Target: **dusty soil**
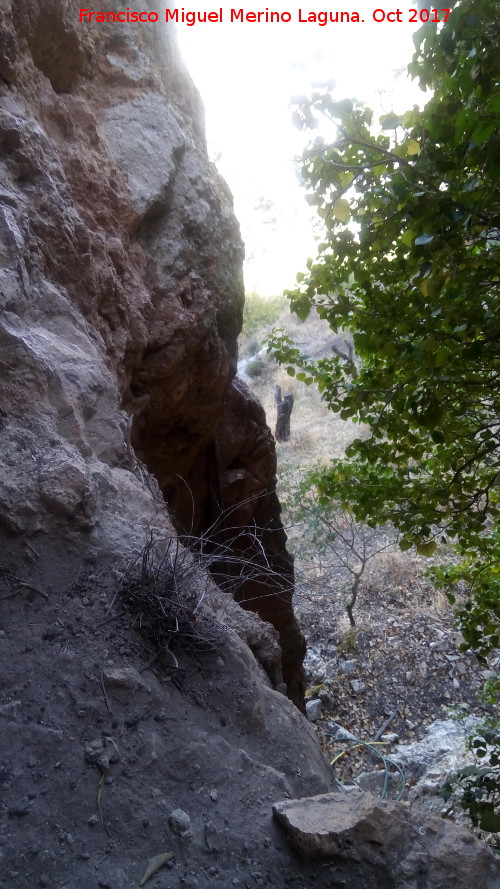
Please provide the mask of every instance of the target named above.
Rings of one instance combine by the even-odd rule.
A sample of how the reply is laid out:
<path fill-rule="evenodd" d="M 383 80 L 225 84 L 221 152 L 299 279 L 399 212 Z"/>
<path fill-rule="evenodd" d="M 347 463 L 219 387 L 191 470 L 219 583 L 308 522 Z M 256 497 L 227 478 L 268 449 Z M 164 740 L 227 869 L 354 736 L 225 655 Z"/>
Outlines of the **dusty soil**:
<path fill-rule="evenodd" d="M 359 889 L 361 875 L 336 865 L 302 865 L 272 819 L 271 804 L 282 798 L 315 794 L 327 786 L 325 766 L 311 760 L 311 742 L 291 741 L 291 726 L 303 725 L 304 739 L 314 731 L 292 704 L 262 683 L 260 671 L 247 649 L 224 645 L 207 652 L 171 643 L 171 653 L 161 658 L 140 631 L 140 620 L 121 608 L 113 573 L 87 572 L 64 589 L 32 588 L 8 565 L 0 574 L 0 600 L 2 668 L 0 683 L 0 888 L 7 889 L 137 889 L 150 860 L 160 854 L 174 854 L 146 883 L 152 889 L 228 887 L 349 887 Z"/>
<path fill-rule="evenodd" d="M 425 727 L 436 720 L 466 715 L 483 716 L 492 711 L 479 697 L 488 672 L 471 651 L 461 651 L 462 637 L 454 625 L 452 608 L 423 575 L 427 561 L 404 554 L 390 553 L 380 557 L 355 607 L 356 628 L 351 629 L 340 595 L 320 594 L 297 597 L 296 607 L 309 647 L 308 668 L 309 698 L 321 697 L 323 704 L 323 716 L 316 723 L 325 751 L 331 760 L 347 746 L 330 743 L 331 723 L 341 724 L 362 741 L 375 740 L 381 734 L 397 735 L 398 743 L 408 743 L 423 737 Z M 370 756 L 357 752 L 339 758 L 335 771 L 340 780 L 350 782 L 359 771 L 374 763 Z M 382 749 L 389 754 L 396 737 Z"/>
<path fill-rule="evenodd" d="M 364 430 L 330 413 L 314 389 L 286 376 L 286 372 L 268 359 L 261 374 L 250 383 L 267 409 L 268 423 L 274 421 L 274 383 L 293 392 L 295 399 L 290 442 L 277 444 L 279 495 L 284 508 L 284 521 L 294 553 L 298 584 L 293 603 L 308 644 L 308 696 L 322 698 L 324 714 L 315 724 L 329 761 L 347 748 L 329 743 L 330 723 L 340 724 L 362 740 L 373 740 L 384 726 L 384 733 L 397 735 L 401 744 L 423 738 L 425 727 L 434 721 L 464 714 L 482 716 L 491 712 L 479 698 L 489 669 L 498 670 L 500 656 L 487 665 L 480 664 L 473 653 L 459 650 L 463 639 L 454 624 L 453 610 L 424 575 L 430 560 L 396 549 L 375 556 L 364 576 L 354 614 L 357 626 L 352 632 L 343 603 L 353 578 L 337 564 L 319 583 L 303 537 L 302 527 L 293 525 L 293 510 L 299 484 L 313 465 L 344 456 L 345 447 Z M 326 354 L 329 328 L 313 317 L 303 325 L 284 313 L 279 323 L 312 354 Z M 361 771 L 373 766 L 373 759 L 358 750 L 337 760 L 336 778 L 349 783 Z M 382 749 L 390 753 L 391 744 Z"/>

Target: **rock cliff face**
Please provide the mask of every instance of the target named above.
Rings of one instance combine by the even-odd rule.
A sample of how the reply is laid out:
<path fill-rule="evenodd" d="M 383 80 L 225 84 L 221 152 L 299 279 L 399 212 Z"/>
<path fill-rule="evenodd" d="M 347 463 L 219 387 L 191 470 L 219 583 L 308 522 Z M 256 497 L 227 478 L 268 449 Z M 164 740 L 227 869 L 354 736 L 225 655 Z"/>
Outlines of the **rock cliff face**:
<path fill-rule="evenodd" d="M 215 524 L 232 566 L 237 555 L 250 566 L 244 583 L 237 584 L 237 598 L 278 628 L 283 650 L 283 673 L 290 697 L 301 705 L 303 642 L 291 610 L 292 567 L 286 550 L 274 485 L 274 446 L 262 411 L 243 384 L 235 380 L 238 335 L 243 314 L 242 245 L 227 186 L 206 158 L 201 101 L 180 61 L 171 30 L 162 24 L 79 23 L 79 5 L 72 0 L 0 0 L 0 375 L 0 445 L 3 467 L 0 479 L 0 526 L 7 551 L 51 550 L 71 547 L 81 558 L 123 555 L 145 542 L 152 528 L 163 534 L 169 519 L 147 470 L 153 474 L 173 514 L 177 529 L 194 537 L 206 535 Z M 98 9 L 112 11 L 113 3 L 101 2 Z M 144 0 L 133 8 L 148 10 L 150 5 Z"/>
<path fill-rule="evenodd" d="M 283 694 L 282 669 L 290 697 L 301 703 L 302 640 L 289 603 L 292 566 L 286 553 L 274 486 L 275 457 L 262 409 L 234 374 L 242 304 L 241 243 L 227 188 L 206 158 L 201 107 L 195 89 L 183 70 L 169 32 L 158 25 L 80 25 L 76 0 L 0 0 L 0 665 L 0 888 L 119 889 L 146 884 L 187 889 L 233 886 L 380 889 L 395 885 L 388 864 L 379 877 L 364 860 L 302 862 L 294 858 L 272 817 L 273 801 L 332 791 L 334 781 L 309 722 Z M 227 591 L 273 623 L 276 629 L 236 603 Z M 181 546 L 164 498 L 186 545 Z"/>

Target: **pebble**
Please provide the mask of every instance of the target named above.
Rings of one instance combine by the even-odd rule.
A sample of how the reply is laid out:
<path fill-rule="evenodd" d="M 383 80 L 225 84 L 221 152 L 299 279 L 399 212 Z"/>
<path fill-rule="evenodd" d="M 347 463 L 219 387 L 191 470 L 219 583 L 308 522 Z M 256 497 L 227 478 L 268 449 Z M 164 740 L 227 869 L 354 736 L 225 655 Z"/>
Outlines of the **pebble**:
<path fill-rule="evenodd" d="M 446 638 L 438 642 L 432 642 L 429 647 L 432 651 L 439 652 L 443 652 L 448 651 L 450 647 L 450 643 Z"/>
<path fill-rule="evenodd" d="M 352 660 L 347 660 L 345 661 L 341 661 L 338 668 L 340 673 L 347 675 L 352 675 L 358 671 L 358 665 L 356 661 Z"/>
<path fill-rule="evenodd" d="M 350 684 L 353 691 L 357 694 L 362 693 L 365 689 L 366 688 L 365 683 L 364 683 L 360 680 L 351 680 Z"/>
<path fill-rule="evenodd" d="M 188 814 L 179 807 L 171 812 L 169 819 L 169 824 L 172 832 L 180 836 L 191 836 L 191 820 Z"/>
<path fill-rule="evenodd" d="M 326 727 L 333 739 L 337 739 L 358 741 L 358 738 L 347 729 L 337 723 L 328 721 L 326 724 Z"/>
<path fill-rule="evenodd" d="M 25 803 L 21 803 L 10 806 L 8 809 L 8 817 L 23 817 L 28 815 L 31 810 L 31 806 Z"/>
<path fill-rule="evenodd" d="M 318 699 L 314 699 L 306 703 L 306 713 L 308 720 L 313 722 L 319 720 L 322 715 L 323 707 L 322 702 Z"/>
<path fill-rule="evenodd" d="M 318 696 L 320 700 L 326 709 L 333 709 L 335 702 L 333 697 L 328 690 L 323 690 L 319 692 Z"/>
<path fill-rule="evenodd" d="M 304 667 L 306 675 L 312 684 L 317 684 L 322 682 L 325 678 L 327 672 L 325 663 L 319 652 L 313 649 L 309 649 L 304 660 Z"/>
<path fill-rule="evenodd" d="M 10 717 L 14 716 L 20 712 L 21 708 L 21 700 L 15 700 L 1 706 L 0 707 L 0 716 L 6 717 Z"/>
<path fill-rule="evenodd" d="M 486 669 L 481 671 L 480 672 L 480 673 L 485 680 L 491 679 L 495 679 L 497 674 L 496 675 L 496 671 L 488 670 L 490 669 Z"/>
<path fill-rule="evenodd" d="M 204 835 L 206 851 L 210 853 L 220 851 L 219 834 L 213 822 L 209 821 L 204 826 Z"/>

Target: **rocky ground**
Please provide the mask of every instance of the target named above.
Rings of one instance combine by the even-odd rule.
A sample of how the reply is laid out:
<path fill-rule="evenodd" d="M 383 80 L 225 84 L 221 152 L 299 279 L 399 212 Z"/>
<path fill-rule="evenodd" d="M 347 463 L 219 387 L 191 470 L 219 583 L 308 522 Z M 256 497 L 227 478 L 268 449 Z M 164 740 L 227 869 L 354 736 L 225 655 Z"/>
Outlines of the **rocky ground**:
<path fill-rule="evenodd" d="M 273 804 L 335 790 L 335 783 L 315 728 L 284 695 L 277 640 L 281 631 L 285 677 L 299 699 L 302 644 L 287 597 L 258 580 L 262 601 L 277 606 L 274 627 L 260 621 L 218 590 L 191 552 L 182 575 L 169 547 L 181 548 L 171 520 L 201 536 L 220 516 L 221 504 L 232 513 L 238 559 L 251 542 L 280 581 L 290 576 L 275 489 L 275 449 L 261 410 L 234 376 L 243 300 L 242 245 L 230 195 L 207 158 L 200 102 L 179 58 L 172 29 L 109 23 L 80 26 L 77 0 L 0 0 L 0 378 L 0 889 L 198 889 L 269 886 L 273 889 L 402 889 L 386 859 L 374 870 L 370 859 L 339 857 L 302 863 L 273 817 Z M 154 539 L 171 568 L 168 586 L 152 586 L 145 551 Z M 446 851 L 447 874 L 457 868 L 453 845 Z M 411 854 L 423 826 L 419 820 L 411 828 Z M 496 874 L 494 862 L 481 846 L 487 873 Z M 461 850 L 475 842 L 454 831 Z M 141 583 L 129 580 L 146 564 Z M 153 589 L 153 603 L 136 594 Z M 138 0 L 137 7 L 147 12 L 151 0 Z"/>
<path fill-rule="evenodd" d="M 357 663 L 357 672 L 321 680 L 325 714 L 313 727 L 290 702 L 269 687 L 248 649 L 214 621 L 202 625 L 194 639 L 163 639 L 161 650 L 146 624 L 142 610 L 131 611 L 118 571 L 88 570 L 65 587 L 30 585 L 27 559 L 25 574 L 3 565 L 0 576 L 2 670 L 0 682 L 0 889 L 149 889 L 198 889 L 269 886 L 273 889 L 386 889 L 387 871 L 336 857 L 303 862 L 293 851 L 272 814 L 272 806 L 281 800 L 313 796 L 335 786 L 313 736 L 323 737 L 329 720 L 337 719 L 361 736 L 370 738 L 391 705 L 403 708 L 402 691 L 385 698 L 377 672 L 366 661 L 377 663 L 377 626 L 360 630 L 354 651 L 331 651 L 333 633 L 319 642 L 326 615 L 305 623 L 314 638 L 309 670 L 320 670 L 320 656 L 326 660 L 328 676 L 335 659 Z M 415 735 L 426 720 L 443 711 L 436 689 L 424 717 L 419 708 L 424 696 L 422 683 L 411 701 Z M 371 692 L 355 695 L 350 684 L 355 674 Z M 401 614 L 396 636 L 391 636 L 395 653 L 404 635 Z M 425 643 L 427 664 L 442 664 Z M 390 726 L 402 733 L 403 716 L 397 715 Z M 463 701 L 472 690 L 473 678 L 463 683 Z M 394 690 L 398 674 L 394 669 L 387 681 Z M 452 632 L 443 619 L 443 638 Z M 400 669 L 416 663 L 416 653 Z"/>
<path fill-rule="evenodd" d="M 272 804 L 281 799 L 318 792 L 328 787 L 328 771 L 306 721 L 291 703 L 267 686 L 248 648 L 222 636 L 212 645 L 172 641 L 161 653 L 141 630 L 141 615 L 125 611 L 112 573 L 89 572 L 64 589 L 36 588 L 4 566 L 0 574 L 2 669 L 0 687 L 0 888 L 8 889 L 137 889 L 152 859 L 163 866 L 147 880 L 152 889 L 272 886 L 276 889 L 313 885 L 336 886 L 335 873 L 343 878 L 342 868 L 328 865 L 316 876 L 317 869 L 294 860 L 281 829 L 272 821 Z"/>
<path fill-rule="evenodd" d="M 317 593 L 297 597 L 296 605 L 308 643 L 307 668 L 309 701 L 321 700 L 321 717 L 314 721 L 327 754 L 332 759 L 354 744 L 332 744 L 333 725 L 342 725 L 362 741 L 379 740 L 382 735 L 390 740 L 381 749 L 389 755 L 395 743 L 408 744 L 425 737 L 426 729 L 433 721 L 466 716 L 487 716 L 492 709 L 481 700 L 481 691 L 485 680 L 491 674 L 471 651 L 461 651 L 462 637 L 455 626 L 451 607 L 422 574 L 427 566 L 426 560 L 395 553 L 382 556 L 356 606 L 356 627 L 351 629 L 340 596 Z M 358 748 L 355 752 L 339 756 L 334 770 L 339 780 L 350 783 L 359 772 L 374 765 L 373 758 Z M 310 708 L 319 712 L 318 704 L 309 703 Z"/>
<path fill-rule="evenodd" d="M 297 491 L 306 471 L 330 457 L 343 457 L 345 448 L 361 430 L 329 412 L 314 389 L 289 378 L 282 369 L 267 358 L 249 383 L 267 409 L 268 422 L 274 421 L 274 384 L 294 392 L 291 441 L 277 444 L 279 493 L 284 509 L 284 520 L 295 561 L 297 583 L 294 606 L 309 647 L 306 659 L 309 709 L 327 759 L 334 760 L 334 778 L 346 786 L 358 781 L 358 776 L 380 766 L 381 760 L 354 741 L 332 742 L 341 725 L 361 742 L 375 741 L 381 753 L 391 757 L 397 745 L 412 745 L 420 741 L 427 745 L 427 753 L 416 752 L 417 759 L 444 750 L 445 754 L 434 757 L 432 786 L 436 788 L 448 770 L 465 765 L 465 742 L 473 719 L 491 715 L 491 708 L 480 699 L 485 679 L 499 669 L 500 657 L 487 665 L 479 663 L 473 652 L 461 652 L 462 638 L 454 622 L 453 612 L 444 595 L 438 593 L 425 575 L 430 560 L 400 551 L 397 544 L 371 559 L 363 576 L 354 613 L 356 627 L 351 628 L 344 605 L 353 579 L 335 556 L 335 548 L 319 557 L 307 536 L 307 525 L 294 522 L 298 499 Z M 310 353 L 324 354 L 329 332 L 314 316 L 302 325 L 293 316 L 283 313 L 278 323 Z M 407 795 L 417 794 L 412 767 L 408 768 Z M 440 798 L 425 799 L 425 805 L 438 813 L 442 808 Z M 353 551 L 343 554 L 354 568 Z M 438 721 L 439 725 L 430 738 L 428 729 Z M 397 781 L 391 789 L 395 797 L 400 791 Z M 255 338 L 260 341 L 267 333 L 263 328 Z M 460 818 L 459 806 L 453 816 Z"/>

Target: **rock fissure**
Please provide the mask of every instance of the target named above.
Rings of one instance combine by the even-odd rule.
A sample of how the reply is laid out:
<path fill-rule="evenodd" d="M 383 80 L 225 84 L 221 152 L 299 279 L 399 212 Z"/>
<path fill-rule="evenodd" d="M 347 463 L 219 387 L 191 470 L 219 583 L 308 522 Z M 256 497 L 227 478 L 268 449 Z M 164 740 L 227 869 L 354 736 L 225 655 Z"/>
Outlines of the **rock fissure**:
<path fill-rule="evenodd" d="M 313 728 L 283 691 L 300 707 L 303 699 L 302 662 L 305 646 L 291 607 L 293 572 L 275 489 L 276 456 L 262 407 L 235 374 L 243 305 L 242 244 L 230 193 L 206 155 L 200 98 L 182 66 L 171 27 L 79 24 L 76 0 L 0 0 L 0 841 L 0 889 L 125 887 L 139 884 L 150 862 L 161 860 L 164 886 L 206 889 L 213 885 L 374 889 L 381 884 L 364 859 L 303 862 L 293 857 L 270 808 L 279 799 L 329 793 L 334 783 Z M 148 0 L 137 0 L 137 9 L 150 9 Z"/>
<path fill-rule="evenodd" d="M 214 519 L 214 502 L 247 500 L 244 518 L 252 529 L 244 546 L 254 545 L 254 559 L 265 549 L 266 525 L 279 526 L 279 505 L 274 493 L 275 456 L 263 413 L 255 405 L 250 418 L 245 404 L 252 397 L 234 382 L 243 297 L 241 264 L 243 249 L 229 191 L 206 156 L 201 103 L 180 62 L 170 29 L 145 26 L 138 34 L 125 26 L 74 27 L 75 3 L 52 1 L 47 8 L 33 0 L 4 14 L 5 25 L 19 51 L 8 72 L 13 89 L 5 89 L 0 104 L 0 134 L 5 168 L 3 210 L 5 265 L 2 308 L 16 318 L 17 336 L 31 354 L 24 366 L 26 386 L 12 391 L 18 402 L 28 393 L 28 367 L 45 382 L 39 406 L 45 439 L 55 432 L 87 460 L 95 458 L 115 467 L 126 467 L 123 410 L 132 416 L 130 442 L 140 460 L 155 476 L 179 527 L 195 536 L 205 535 Z M 14 533 L 42 531 L 44 512 L 61 519 L 61 504 L 29 482 L 32 503 L 15 504 L 7 496 L 2 523 Z M 274 610 L 265 605 L 259 611 L 278 628 L 285 648 L 287 627 L 294 624 L 284 534 L 274 536 L 270 553 L 280 552 L 287 568 L 285 587 Z M 285 670 L 291 697 L 301 705 L 303 642 L 294 654 L 288 650 Z M 80 527 L 96 528 L 100 521 L 75 493 L 62 511 Z M 213 491 L 213 450 L 218 440 L 218 477 L 228 480 L 233 462 L 245 467 L 246 475 Z M 274 595 L 275 580 L 268 592 L 263 574 L 242 596 L 254 610 L 264 595 Z M 267 498 L 267 509 L 251 508 L 252 498 Z M 259 447 L 241 454 L 249 434 Z M 17 416 L 7 388 L 5 411 Z M 3 42 L 4 65 L 9 67 L 9 41 Z M 85 503 L 98 502 L 91 492 Z"/>

